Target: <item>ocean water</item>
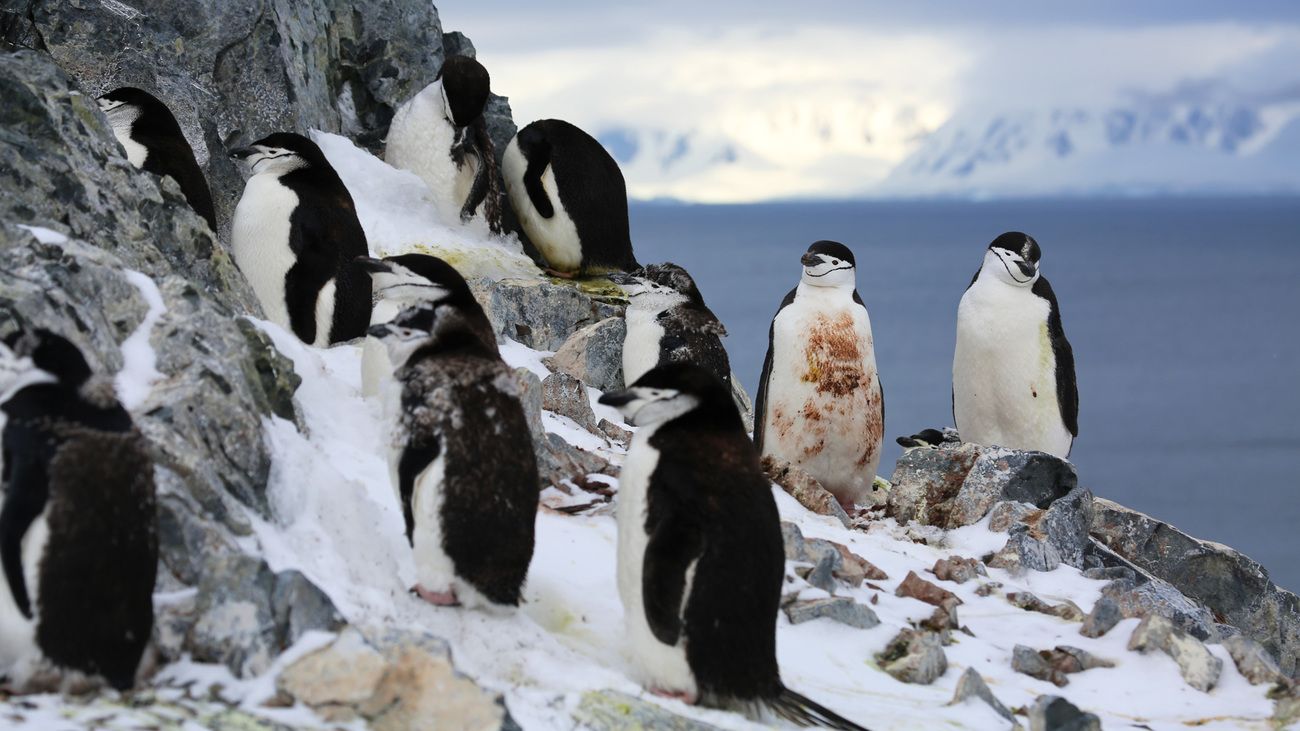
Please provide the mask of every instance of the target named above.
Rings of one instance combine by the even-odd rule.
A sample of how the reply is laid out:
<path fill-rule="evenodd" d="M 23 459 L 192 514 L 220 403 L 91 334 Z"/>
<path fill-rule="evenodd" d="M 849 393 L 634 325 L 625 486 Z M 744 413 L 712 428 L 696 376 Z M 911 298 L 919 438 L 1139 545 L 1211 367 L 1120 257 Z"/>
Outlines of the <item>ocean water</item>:
<path fill-rule="evenodd" d="M 1043 270 L 1058 296 L 1064 328 L 1074 348 L 1080 401 L 1080 431 L 1071 456 L 1083 484 L 1094 493 L 1172 524 L 1193 536 L 1227 544 L 1262 563 L 1279 586 L 1300 592 L 1300 275 L 1300 198 L 1228 199 L 801 203 L 742 206 L 632 205 L 631 220 L 634 247 L 641 263 L 674 261 L 692 272 L 708 304 L 726 326 L 733 370 L 753 396 L 767 345 L 768 326 L 783 296 L 799 282 L 799 257 L 816 239 L 840 240 L 856 253 L 858 290 L 870 314 L 886 405 L 886 449 L 879 472 L 888 478 L 901 451 L 893 437 L 951 424 L 951 372 L 957 304 L 993 238 L 1006 231 L 1021 230 L 1040 242 Z"/>

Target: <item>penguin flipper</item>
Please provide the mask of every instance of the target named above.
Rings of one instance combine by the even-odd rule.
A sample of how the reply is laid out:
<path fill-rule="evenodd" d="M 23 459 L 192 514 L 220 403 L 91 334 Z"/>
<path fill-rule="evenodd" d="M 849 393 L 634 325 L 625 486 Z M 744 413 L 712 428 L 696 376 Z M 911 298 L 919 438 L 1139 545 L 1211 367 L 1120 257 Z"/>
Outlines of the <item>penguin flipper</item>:
<path fill-rule="evenodd" d="M 843 717 L 798 693 L 783 686 L 777 698 L 768 701 L 767 705 L 775 715 L 796 725 L 835 729 L 842 731 L 867 731 L 869 730 Z"/>
<path fill-rule="evenodd" d="M 437 439 L 431 438 L 413 440 L 403 450 L 398 466 L 398 492 L 404 518 L 408 543 L 413 544 L 414 519 L 413 506 L 414 485 L 419 477 L 441 452 L 441 446 Z"/>
<path fill-rule="evenodd" d="M 776 317 L 780 315 L 781 310 L 793 303 L 798 290 L 797 286 L 789 292 L 783 300 L 769 328 L 769 346 L 766 354 L 754 403 L 754 442 L 759 450 L 760 456 L 764 455 L 763 431 L 766 418 L 766 393 L 773 367 L 773 352 Z"/>
<path fill-rule="evenodd" d="M 550 142 L 543 138 L 538 138 L 527 152 L 528 165 L 523 178 L 524 185 L 533 206 L 542 217 L 548 219 L 552 218 L 555 213 L 553 205 L 543 186 L 542 177 L 546 169 L 550 165 L 552 150 Z"/>
<path fill-rule="evenodd" d="M 684 594 L 687 590 L 687 575 L 691 566 L 698 560 L 704 548 L 703 533 L 698 523 L 680 511 L 659 510 L 649 513 L 646 527 L 650 534 L 643 561 L 642 584 L 642 596 L 647 623 L 657 639 L 667 645 L 675 645 L 679 641 L 683 628 L 682 610 Z"/>
<path fill-rule="evenodd" d="M 0 562 L 16 606 L 26 618 L 32 619 L 31 602 L 25 582 L 22 557 L 22 541 L 32 524 L 44 509 L 48 496 L 48 476 L 44 463 L 23 453 L 6 449 L 4 454 L 5 484 L 6 488 L 3 508 L 0 508 Z"/>

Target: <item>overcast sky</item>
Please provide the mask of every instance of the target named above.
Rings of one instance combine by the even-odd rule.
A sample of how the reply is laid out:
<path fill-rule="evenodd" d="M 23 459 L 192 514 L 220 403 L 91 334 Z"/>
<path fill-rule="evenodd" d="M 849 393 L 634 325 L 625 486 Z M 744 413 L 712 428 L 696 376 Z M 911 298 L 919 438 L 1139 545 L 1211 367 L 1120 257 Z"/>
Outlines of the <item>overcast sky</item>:
<path fill-rule="evenodd" d="M 731 142 L 762 155 L 776 177 L 792 166 L 824 166 L 847 156 L 857 159 L 865 175 L 881 176 L 916 148 L 918 140 L 962 110 L 983 106 L 1006 109 L 1108 104 L 1138 95 L 1200 94 L 1300 100 L 1300 2 L 1111 1 L 827 2 L 803 3 L 670 1 L 626 6 L 604 2 L 448 2 L 437 2 L 444 29 L 462 31 L 472 39 L 498 93 L 509 97 L 518 124 L 549 117 L 567 119 L 594 134 L 624 128 L 691 134 L 697 147 Z M 747 173 L 759 196 L 768 184 Z M 640 192 L 657 190 L 647 179 Z M 635 168 L 630 178 L 646 177 Z"/>

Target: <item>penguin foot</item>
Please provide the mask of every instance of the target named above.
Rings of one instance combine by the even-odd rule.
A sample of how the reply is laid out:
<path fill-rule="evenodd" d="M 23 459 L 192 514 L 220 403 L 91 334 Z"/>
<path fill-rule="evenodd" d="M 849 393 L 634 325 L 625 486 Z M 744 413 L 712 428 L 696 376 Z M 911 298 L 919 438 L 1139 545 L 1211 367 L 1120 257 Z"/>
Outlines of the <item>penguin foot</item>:
<path fill-rule="evenodd" d="M 857 510 L 856 504 L 851 500 L 838 500 L 840 505 L 847 515 L 853 516 Z"/>
<path fill-rule="evenodd" d="M 571 272 L 564 272 L 547 267 L 542 267 L 543 271 L 554 276 L 566 279 L 574 279 L 577 273 Z"/>
<path fill-rule="evenodd" d="M 449 589 L 444 592 L 433 592 L 426 589 L 418 583 L 414 588 L 415 593 L 421 598 L 430 603 L 439 606 L 458 606 L 460 603 L 455 594 L 454 589 Z"/>
<path fill-rule="evenodd" d="M 672 700 L 677 700 L 689 705 L 695 705 L 698 699 L 696 695 L 687 691 L 679 691 L 667 690 L 656 688 L 648 688 L 649 692 L 656 696 Z"/>

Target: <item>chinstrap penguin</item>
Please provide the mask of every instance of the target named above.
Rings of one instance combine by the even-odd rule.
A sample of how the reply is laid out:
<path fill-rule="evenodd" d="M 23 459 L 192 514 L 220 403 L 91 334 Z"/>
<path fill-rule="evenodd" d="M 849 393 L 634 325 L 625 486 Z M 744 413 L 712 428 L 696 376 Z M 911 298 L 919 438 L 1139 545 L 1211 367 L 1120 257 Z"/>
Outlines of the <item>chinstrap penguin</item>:
<path fill-rule="evenodd" d="M 402 310 L 392 321 L 371 327 L 369 333 L 384 342 L 395 367 L 395 387 L 385 390 L 391 437 L 389 456 L 390 474 L 401 505 L 417 571 L 416 593 L 434 604 L 518 606 L 533 552 L 535 516 L 539 500 L 539 479 L 529 427 L 519 397 L 515 373 L 483 339 L 459 307 L 425 303 Z"/>
<path fill-rule="evenodd" d="M 12 333 L 0 347 L 0 406 L 6 418 L 3 433 L 3 506 L 0 510 L 0 563 L 4 571 L 0 592 L 0 670 L 20 691 L 89 690 L 104 680 L 119 690 L 133 687 L 153 626 L 153 597 L 158 555 L 153 465 L 127 411 L 118 403 L 111 377 L 93 375 L 79 349 L 65 338 L 43 329 Z"/>
<path fill-rule="evenodd" d="M 368 255 L 368 246 L 351 195 L 318 146 L 306 137 L 292 133 L 276 133 L 245 147 L 230 150 L 230 156 L 242 161 L 251 174 L 234 214 L 231 241 L 232 256 L 259 299 L 268 320 L 295 333 L 303 342 L 320 347 L 364 336 L 370 319 L 371 280 L 356 258 Z"/>
<path fill-rule="evenodd" d="M 616 162 L 598 141 L 569 122 L 551 119 L 533 122 L 519 131 L 509 144 L 503 157 L 502 171 L 508 197 L 522 227 L 546 261 L 552 273 L 561 276 L 627 271 L 639 268 L 632 251 L 625 180 Z"/>
<path fill-rule="evenodd" d="M 175 179 L 191 208 L 205 220 L 213 231 L 217 230 L 214 205 L 206 179 L 180 126 L 172 113 L 165 104 L 144 90 L 132 87 L 122 87 L 98 97 L 98 105 L 107 117 L 116 137 L 127 153 L 127 158 L 134 166 L 159 175 L 167 175 Z"/>
<path fill-rule="evenodd" d="M 797 465 L 818 480 L 848 511 L 870 500 L 883 445 L 884 402 L 882 388 L 878 377 L 869 315 L 855 287 L 855 261 L 851 250 L 838 242 L 818 241 L 801 258 L 803 270 L 800 284 L 784 298 L 770 326 L 769 342 L 755 402 L 754 439 L 761 454 L 770 454 Z"/>
<path fill-rule="evenodd" d="M 493 352 L 498 352 L 494 328 L 462 276 L 448 262 L 430 255 L 413 253 L 378 259 L 363 257 L 358 262 L 370 275 L 373 283 L 375 300 L 370 322 L 371 327 L 390 321 L 404 308 L 423 302 L 438 302 L 460 309 L 472 328 Z M 365 397 L 379 394 L 379 383 L 389 379 L 393 371 L 386 348 L 377 338 L 368 335 L 363 346 L 362 365 L 362 392 Z"/>
<path fill-rule="evenodd" d="M 621 473 L 617 509 L 617 579 L 634 669 L 648 690 L 694 703 L 743 713 L 758 720 L 772 715 L 798 724 L 843 729 L 861 728 L 782 685 L 776 655 L 776 626 L 785 559 L 776 504 L 753 443 L 749 439 L 728 390 L 716 376 L 697 364 L 681 362 L 655 367 L 624 391 L 602 395 L 600 402 L 617 408 L 637 427 Z"/>
<path fill-rule="evenodd" d="M 1022 450 L 1038 450 L 1067 459 L 1078 431 L 1078 397 L 1072 348 L 1064 333 L 1058 304 L 1051 286 L 1040 270 L 1041 249 L 1033 238 L 1017 231 L 998 236 L 985 251 L 983 262 L 961 300 L 958 309 L 956 345 L 953 366 L 953 411 L 956 427 L 963 441 Z"/>
<path fill-rule="evenodd" d="M 412 171 L 428 185 L 440 215 L 445 222 L 465 222 L 477 215 L 485 219 L 493 233 L 501 233 L 501 194 L 494 148 L 483 114 L 489 93 L 490 78 L 486 69 L 475 59 L 465 56 L 452 56 L 445 61 L 434 81 L 400 107 L 394 116 L 386 142 L 385 159 L 392 166 Z"/>
<path fill-rule="evenodd" d="M 626 313 L 627 331 L 623 346 L 623 367 L 625 384 L 630 384 L 655 366 L 680 361 L 694 362 L 710 370 L 731 389 L 731 374 L 729 360 L 721 341 L 727 332 L 716 316 L 706 305 L 692 277 L 681 266 L 671 263 L 649 265 L 627 274 L 614 274 L 609 277 L 629 294 L 629 303 Z"/>

